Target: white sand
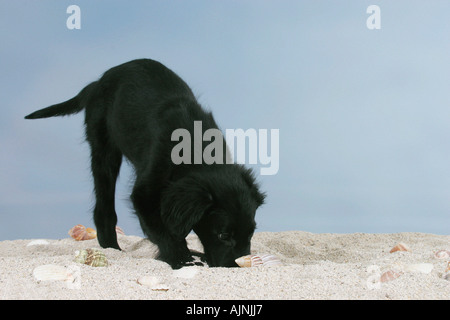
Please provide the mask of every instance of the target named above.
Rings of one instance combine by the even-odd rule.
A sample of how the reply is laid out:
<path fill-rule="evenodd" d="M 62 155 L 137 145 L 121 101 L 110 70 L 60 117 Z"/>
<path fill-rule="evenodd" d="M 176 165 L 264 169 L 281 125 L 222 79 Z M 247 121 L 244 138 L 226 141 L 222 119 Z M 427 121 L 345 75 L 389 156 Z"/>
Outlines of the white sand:
<path fill-rule="evenodd" d="M 274 233 L 263 232 L 254 234 L 252 245 L 252 253 L 274 253 L 284 262 L 284 266 L 241 268 L 186 267 L 174 272 L 167 264 L 153 259 L 157 248 L 147 240 L 133 236 L 119 236 L 119 243 L 124 251 L 101 249 L 106 255 L 110 264 L 108 267 L 92 267 L 74 262 L 75 251 L 85 248 L 100 248 L 96 240 L 78 242 L 70 238 L 59 240 L 47 240 L 49 244 L 27 246 L 31 240 L 0 241 L 0 299 L 450 299 L 450 276 L 445 272 L 449 258 L 437 259 L 433 253 L 443 249 L 450 250 L 450 236 L 415 233 L 383 234 L 314 234 L 306 232 L 293 231 Z M 74 282 L 55 281 L 37 281 L 32 274 L 37 266 L 52 264 L 66 267 L 73 275 Z M 136 282 L 143 276 L 156 277 L 168 291 L 155 291 Z M 389 282 L 379 283 L 380 275 L 390 269 L 401 272 L 401 276 Z M 430 273 L 408 271 L 410 264 L 431 264 L 433 268 Z M 406 243 L 412 251 L 389 253 L 390 249 L 399 242 Z M 189 235 L 188 240 L 190 248 L 201 251 L 202 247 L 195 235 Z"/>

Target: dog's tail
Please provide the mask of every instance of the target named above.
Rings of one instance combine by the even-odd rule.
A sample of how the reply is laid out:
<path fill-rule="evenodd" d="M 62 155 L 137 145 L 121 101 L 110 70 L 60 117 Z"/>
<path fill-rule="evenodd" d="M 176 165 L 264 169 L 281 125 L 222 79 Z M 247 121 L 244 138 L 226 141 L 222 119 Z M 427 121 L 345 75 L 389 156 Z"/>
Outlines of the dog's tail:
<path fill-rule="evenodd" d="M 97 82 L 93 82 L 80 91 L 78 95 L 71 99 L 64 102 L 47 107 L 36 111 L 26 116 L 25 115 L 25 119 L 35 119 L 69 115 L 77 113 L 81 111 L 85 108 L 85 103 L 90 94 L 95 86 Z"/>

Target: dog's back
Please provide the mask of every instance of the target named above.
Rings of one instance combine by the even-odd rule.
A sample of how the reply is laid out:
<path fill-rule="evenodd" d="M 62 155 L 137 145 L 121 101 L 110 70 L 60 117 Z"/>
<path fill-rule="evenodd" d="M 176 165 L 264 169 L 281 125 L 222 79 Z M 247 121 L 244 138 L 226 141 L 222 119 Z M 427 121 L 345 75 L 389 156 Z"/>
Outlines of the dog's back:
<path fill-rule="evenodd" d="M 105 107 L 112 107 L 119 104 L 129 105 L 131 101 L 137 105 L 144 105 L 151 106 L 163 100 L 168 100 L 172 98 L 181 98 L 196 101 L 195 97 L 188 85 L 177 75 L 172 71 L 160 63 L 150 59 L 137 59 L 122 64 L 112 68 L 105 72 L 101 78 L 85 87 L 76 97 L 63 102 L 34 112 L 24 117 L 27 119 L 35 119 L 69 115 L 80 112 L 84 109 L 93 109 Z"/>

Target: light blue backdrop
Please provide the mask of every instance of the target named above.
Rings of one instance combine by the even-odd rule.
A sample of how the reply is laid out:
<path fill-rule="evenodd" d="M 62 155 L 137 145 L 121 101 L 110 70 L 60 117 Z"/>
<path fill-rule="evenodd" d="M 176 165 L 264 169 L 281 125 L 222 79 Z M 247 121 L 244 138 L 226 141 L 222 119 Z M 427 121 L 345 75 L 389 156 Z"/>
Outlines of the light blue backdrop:
<path fill-rule="evenodd" d="M 152 58 L 160 61 L 180 75 L 192 88 L 204 106 L 211 109 L 221 128 L 280 129 L 280 167 L 277 175 L 259 177 L 263 190 L 268 192 L 267 204 L 258 211 L 258 231 L 303 230 L 313 232 L 376 232 L 384 233 L 410 231 L 449 234 L 450 226 L 450 29 L 449 19 L 450 1 L 214 1 L 98 1 L 0 0 L 0 106 L 0 240 L 26 238 L 66 238 L 68 229 L 78 223 L 93 226 L 90 210 L 93 204 L 88 145 L 83 142 L 83 113 L 71 117 L 29 121 L 22 118 L 31 111 L 72 98 L 83 87 L 111 67 L 135 58 Z M 138 222 L 133 216 L 128 197 L 132 179 L 131 169 L 124 165 L 118 186 L 117 205 L 120 226 L 129 234 L 141 235 Z M 381 30 L 370 30 L 366 27 L 367 7 L 376 3 L 381 9 Z M 81 8 L 81 30 L 68 30 L 66 8 L 74 3 Z"/>

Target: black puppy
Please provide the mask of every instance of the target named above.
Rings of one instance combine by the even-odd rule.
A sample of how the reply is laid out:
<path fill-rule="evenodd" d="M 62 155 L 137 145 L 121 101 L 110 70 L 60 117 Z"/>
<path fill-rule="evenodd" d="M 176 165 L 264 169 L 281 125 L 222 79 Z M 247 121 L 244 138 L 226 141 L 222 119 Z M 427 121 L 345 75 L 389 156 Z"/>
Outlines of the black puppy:
<path fill-rule="evenodd" d="M 255 229 L 255 211 L 263 203 L 265 195 L 260 192 L 252 171 L 237 164 L 174 164 L 171 157 L 172 150 L 178 142 L 171 139 L 175 129 L 186 129 L 194 137 L 194 121 L 201 121 L 203 134 L 206 130 L 218 128 L 211 114 L 202 109 L 188 85 L 173 72 L 158 62 L 147 59 L 131 61 L 110 69 L 97 81 L 88 85 L 76 96 L 68 101 L 45 108 L 28 115 L 25 119 L 34 119 L 73 114 L 85 109 L 86 136 L 91 148 L 91 167 L 94 180 L 96 203 L 93 214 L 100 245 L 105 248 L 110 247 L 119 249 L 115 229 L 117 221 L 114 202 L 116 182 L 123 156 L 129 160 L 135 169 L 136 178 L 131 197 L 132 202 L 144 234 L 159 247 L 159 259 L 168 263 L 174 268 L 179 268 L 194 260 L 187 246 L 185 238 L 192 229 L 197 234 L 202 243 L 208 265 L 228 267 L 236 266 L 234 259 L 250 253 L 250 241 Z"/>

